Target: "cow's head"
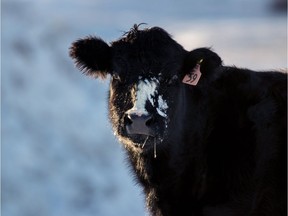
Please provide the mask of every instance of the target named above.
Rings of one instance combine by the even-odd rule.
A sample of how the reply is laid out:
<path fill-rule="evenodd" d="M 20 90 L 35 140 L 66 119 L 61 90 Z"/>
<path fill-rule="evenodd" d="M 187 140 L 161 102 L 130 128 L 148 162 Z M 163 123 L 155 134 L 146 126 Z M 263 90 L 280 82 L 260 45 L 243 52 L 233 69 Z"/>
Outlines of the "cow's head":
<path fill-rule="evenodd" d="M 198 85 L 205 82 L 205 76 L 209 77 L 209 72 L 221 64 L 221 59 L 214 53 L 208 49 L 203 48 L 188 52 L 185 50 L 176 42 L 162 29 L 157 27 L 141 30 L 135 25 L 130 31 L 125 34 L 118 40 L 113 42 L 109 45 L 99 38 L 93 37 L 88 37 L 74 42 L 70 50 L 70 56 L 76 61 L 76 66 L 80 69 L 87 75 L 104 78 L 109 74 L 111 78 L 109 100 L 109 115 L 116 135 L 125 145 L 125 147 L 134 151 L 143 152 L 148 152 L 157 146 L 157 149 L 162 149 L 170 143 L 173 143 L 173 135 L 186 133 L 184 125 L 187 120 L 185 116 L 189 111 L 190 101 L 191 99 L 188 92 L 199 86 L 190 86 L 182 82 L 184 76 L 190 73 L 201 62 L 201 71 L 203 75 Z"/>

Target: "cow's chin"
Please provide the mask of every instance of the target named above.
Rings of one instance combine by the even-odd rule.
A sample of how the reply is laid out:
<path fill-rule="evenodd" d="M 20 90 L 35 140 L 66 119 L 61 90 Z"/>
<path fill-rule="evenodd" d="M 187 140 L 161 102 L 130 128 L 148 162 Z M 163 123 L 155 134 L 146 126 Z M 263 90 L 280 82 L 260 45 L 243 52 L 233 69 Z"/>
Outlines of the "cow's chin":
<path fill-rule="evenodd" d="M 158 134 L 157 133 L 152 136 L 153 135 L 139 134 L 132 134 L 121 136 L 119 137 L 121 142 L 127 146 L 134 148 L 135 148 L 138 150 L 149 150 L 155 148 L 155 146 L 160 146 L 164 139 L 164 135 Z"/>
<path fill-rule="evenodd" d="M 141 148 L 148 148 L 154 145 L 154 142 L 157 142 L 157 136 L 153 135 L 152 137 L 152 135 L 140 134 L 131 134 L 130 133 L 129 138 L 132 142 L 134 146 Z"/>

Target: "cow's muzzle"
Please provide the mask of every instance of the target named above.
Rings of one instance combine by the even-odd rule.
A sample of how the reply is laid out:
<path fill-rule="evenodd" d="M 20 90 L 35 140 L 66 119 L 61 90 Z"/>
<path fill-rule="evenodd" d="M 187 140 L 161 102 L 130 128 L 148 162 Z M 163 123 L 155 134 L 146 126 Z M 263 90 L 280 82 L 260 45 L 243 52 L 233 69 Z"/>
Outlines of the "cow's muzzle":
<path fill-rule="evenodd" d="M 153 115 L 151 114 L 142 114 L 130 112 L 125 114 L 125 126 L 127 133 L 131 135 L 136 134 L 142 135 L 155 136 L 155 133 L 153 129 L 152 131 L 153 124 L 155 123 L 155 119 Z"/>

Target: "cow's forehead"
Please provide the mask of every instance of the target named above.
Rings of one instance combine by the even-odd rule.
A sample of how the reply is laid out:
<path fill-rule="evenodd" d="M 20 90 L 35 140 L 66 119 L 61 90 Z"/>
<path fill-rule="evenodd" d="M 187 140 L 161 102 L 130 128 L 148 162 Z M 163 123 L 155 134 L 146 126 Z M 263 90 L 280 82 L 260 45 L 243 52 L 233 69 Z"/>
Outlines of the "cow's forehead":
<path fill-rule="evenodd" d="M 111 46 L 113 50 L 114 57 L 118 57 L 125 56 L 129 58 L 133 57 L 149 59 L 150 58 L 155 59 L 162 58 L 168 60 L 168 58 L 173 58 L 182 54 L 185 53 L 183 47 L 171 38 L 167 32 L 160 28 L 152 28 L 150 29 L 146 29 L 142 30 L 134 29 L 126 34 L 123 35 L 123 37 L 115 41 L 111 42 Z"/>

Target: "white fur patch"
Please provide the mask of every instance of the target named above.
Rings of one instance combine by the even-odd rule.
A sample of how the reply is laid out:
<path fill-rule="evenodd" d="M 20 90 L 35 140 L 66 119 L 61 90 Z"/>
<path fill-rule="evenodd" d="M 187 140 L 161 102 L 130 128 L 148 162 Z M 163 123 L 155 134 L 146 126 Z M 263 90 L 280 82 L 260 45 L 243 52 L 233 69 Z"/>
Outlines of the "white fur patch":
<path fill-rule="evenodd" d="M 158 100 L 158 107 L 156 109 L 159 115 L 161 115 L 161 116 L 166 118 L 167 116 L 166 112 L 168 108 L 167 102 L 163 100 L 162 95 L 159 95 Z"/>
<path fill-rule="evenodd" d="M 152 97 L 155 95 L 157 86 L 158 86 L 158 81 L 155 79 L 154 79 L 149 82 L 146 78 L 143 82 L 141 79 L 136 88 L 136 99 L 135 99 L 133 108 L 128 111 L 128 113 L 131 113 L 132 112 L 140 116 L 141 115 L 147 115 L 148 113 L 148 112 L 145 107 L 146 101 L 149 100 L 152 105 L 153 106 L 154 106 L 154 102 Z"/>
<path fill-rule="evenodd" d="M 159 81 L 155 78 L 154 78 L 150 80 L 146 79 L 143 81 L 144 80 L 140 80 L 136 88 L 136 92 L 132 92 L 135 94 L 134 106 L 128 111 L 128 115 L 129 113 L 133 113 L 140 116 L 143 115 L 147 115 L 149 114 L 145 107 L 147 101 L 149 101 L 154 108 L 155 106 L 155 98 L 153 98 L 157 93 L 157 89 L 159 85 Z M 166 110 L 167 112 L 168 107 L 167 103 L 163 99 L 162 95 L 158 95 L 158 107 L 156 107 L 157 113 L 163 117 L 167 117 Z"/>

